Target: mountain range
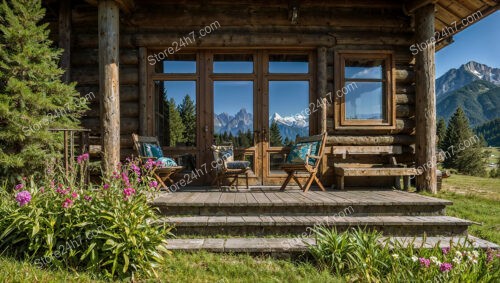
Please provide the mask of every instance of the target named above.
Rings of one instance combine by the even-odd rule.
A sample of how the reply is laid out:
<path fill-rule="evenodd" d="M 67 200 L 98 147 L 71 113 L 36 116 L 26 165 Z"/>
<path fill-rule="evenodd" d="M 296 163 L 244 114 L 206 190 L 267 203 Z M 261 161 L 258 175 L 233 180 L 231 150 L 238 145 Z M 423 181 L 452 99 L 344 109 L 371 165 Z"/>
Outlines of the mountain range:
<path fill-rule="evenodd" d="M 495 132 L 499 129 L 500 117 L 500 69 L 492 67 L 472 61 L 462 65 L 458 69 L 452 68 L 436 80 L 437 116 L 448 121 L 459 106 L 462 108 L 469 120 L 470 126 L 474 128 L 485 136 L 486 140 L 496 141 L 497 137 L 500 133 Z M 493 143 L 487 142 L 491 145 Z"/>
<path fill-rule="evenodd" d="M 253 131 L 253 115 L 244 108 L 241 108 L 234 116 L 225 112 L 214 115 L 214 125 L 216 134 L 221 134 L 225 132 L 230 133 L 234 136 L 238 134 L 238 132 L 245 132 L 249 130 Z M 294 141 L 297 135 L 304 136 L 309 135 L 309 124 L 308 117 L 303 115 L 287 116 L 282 117 L 279 113 L 274 113 L 270 118 L 270 122 L 276 122 L 283 140 L 288 138 Z"/>

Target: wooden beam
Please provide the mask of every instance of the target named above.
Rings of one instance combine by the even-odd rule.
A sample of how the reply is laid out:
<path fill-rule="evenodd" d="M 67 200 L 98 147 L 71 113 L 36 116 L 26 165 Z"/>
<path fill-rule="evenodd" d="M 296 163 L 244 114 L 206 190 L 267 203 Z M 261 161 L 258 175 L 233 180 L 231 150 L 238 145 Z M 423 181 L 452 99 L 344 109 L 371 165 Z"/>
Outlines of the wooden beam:
<path fill-rule="evenodd" d="M 129 13 L 134 9 L 135 5 L 135 4 L 134 0 L 114 0 L 118 6 L 120 10 L 124 11 L 123 12 L 128 14 Z M 86 2 L 92 5 L 97 6 L 100 1 L 108 1 L 106 0 L 86 0 Z"/>
<path fill-rule="evenodd" d="M 410 14 L 423 7 L 429 4 L 434 4 L 438 2 L 438 0 L 410 0 L 405 3 L 403 7 L 406 14 Z"/>
<path fill-rule="evenodd" d="M 66 83 L 70 83 L 71 74 L 70 70 L 71 66 L 70 57 L 71 59 L 71 0 L 64 1 L 60 1 L 59 4 L 59 48 L 64 50 L 61 56 L 60 61 L 60 67 L 66 71 L 62 76 L 62 81 Z"/>
<path fill-rule="evenodd" d="M 99 76 L 100 96 L 101 132 L 103 156 L 103 167 L 105 175 L 110 175 L 115 169 L 120 160 L 120 123 L 119 74 L 119 8 L 117 3 L 112 0 L 101 0 L 98 4 L 99 55 Z"/>
<path fill-rule="evenodd" d="M 415 76 L 416 84 L 416 168 L 422 168 L 423 174 L 417 177 L 417 190 L 422 191 L 424 190 L 433 193 L 437 193 L 436 158 L 436 109 L 435 86 L 435 44 L 428 44 L 427 47 L 416 54 Z M 426 42 L 434 36 L 435 4 L 429 4 L 421 7 L 415 11 L 415 18 L 416 42 Z"/>
<path fill-rule="evenodd" d="M 139 50 L 139 119 L 140 123 L 139 128 L 140 135 L 147 135 L 147 100 L 148 80 L 147 76 L 148 72 L 147 49 L 144 47 L 140 47 Z"/>

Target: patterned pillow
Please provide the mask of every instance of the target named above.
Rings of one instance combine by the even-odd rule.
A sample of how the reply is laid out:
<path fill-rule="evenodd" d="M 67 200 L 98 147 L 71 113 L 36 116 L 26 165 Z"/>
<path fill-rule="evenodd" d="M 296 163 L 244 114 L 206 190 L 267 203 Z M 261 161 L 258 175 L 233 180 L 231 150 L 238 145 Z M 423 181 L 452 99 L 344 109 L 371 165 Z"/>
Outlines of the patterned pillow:
<path fill-rule="evenodd" d="M 311 147 L 310 143 L 296 143 L 292 148 L 288 156 L 287 155 L 286 163 L 295 164 L 303 164 L 305 163 L 306 155 L 310 154 L 311 148 Z"/>
<path fill-rule="evenodd" d="M 230 161 L 232 162 L 227 162 L 226 165 L 228 169 L 246 169 L 250 167 L 250 162 L 248 161 Z"/>
<path fill-rule="evenodd" d="M 177 166 L 177 163 L 172 158 L 164 157 L 160 157 L 159 159 L 158 157 L 158 161 L 162 163 L 163 167 L 173 167 Z"/>
<path fill-rule="evenodd" d="M 163 157 L 163 153 L 161 147 L 157 145 L 148 143 L 144 143 L 143 146 L 143 155 L 147 157 L 154 157 L 159 158 Z"/>

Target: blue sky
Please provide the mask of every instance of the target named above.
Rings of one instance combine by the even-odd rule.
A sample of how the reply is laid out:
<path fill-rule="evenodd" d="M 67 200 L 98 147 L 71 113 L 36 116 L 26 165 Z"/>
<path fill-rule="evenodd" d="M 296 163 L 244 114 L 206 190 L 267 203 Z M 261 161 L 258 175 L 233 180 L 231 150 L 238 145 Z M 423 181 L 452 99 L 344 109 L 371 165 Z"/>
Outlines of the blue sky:
<path fill-rule="evenodd" d="M 459 66 L 472 60 L 481 63 L 498 68 L 500 67 L 500 10 L 466 28 L 453 36 L 454 42 L 436 53 L 436 78 L 442 75 L 451 68 L 458 68 Z"/>

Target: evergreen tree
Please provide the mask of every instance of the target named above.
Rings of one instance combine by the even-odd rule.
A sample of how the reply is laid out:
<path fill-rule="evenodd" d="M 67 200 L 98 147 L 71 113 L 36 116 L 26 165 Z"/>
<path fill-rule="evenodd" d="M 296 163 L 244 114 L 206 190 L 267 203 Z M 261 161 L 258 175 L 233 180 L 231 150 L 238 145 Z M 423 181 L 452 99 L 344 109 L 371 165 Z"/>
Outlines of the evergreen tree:
<path fill-rule="evenodd" d="M 464 174 L 471 175 L 485 175 L 485 166 L 484 155 L 482 151 L 483 143 L 479 137 L 473 133 L 469 126 L 468 120 L 463 110 L 459 107 L 449 121 L 445 136 L 442 145 L 446 155 L 443 165 L 447 168 L 453 168 Z"/>
<path fill-rule="evenodd" d="M 68 85 L 61 82 L 61 75 L 65 72 L 57 66 L 62 50 L 54 49 L 49 38 L 48 24 L 40 24 L 45 12 L 41 5 L 41 1 L 31 0 L 12 0 L 0 2 L 0 179 L 8 179 L 12 181 L 20 175 L 43 173 L 45 163 L 58 157 L 63 144 L 61 135 L 49 132 L 49 128 L 76 128 L 83 110 L 87 109 L 87 102 L 75 89 L 75 84 Z"/>
<path fill-rule="evenodd" d="M 438 122 L 436 130 L 437 131 L 436 133 L 438 140 L 438 148 L 442 149 L 443 140 L 444 140 L 446 133 L 446 123 L 443 117 L 438 120 Z"/>
<path fill-rule="evenodd" d="M 196 107 L 193 101 L 187 93 L 182 102 L 178 107 L 178 111 L 180 114 L 183 123 L 185 127 L 184 138 L 187 144 L 187 145 L 194 146 L 196 145 Z"/>
<path fill-rule="evenodd" d="M 172 97 L 169 101 L 165 96 L 166 105 L 168 112 L 167 122 L 169 131 L 169 146 L 175 147 L 177 143 L 181 143 L 185 141 L 184 136 L 185 131 L 185 127 L 183 123 L 180 115 L 177 109 L 174 99 Z"/>
<path fill-rule="evenodd" d="M 279 130 L 278 125 L 275 121 L 273 121 L 270 126 L 270 145 L 273 146 L 283 146 L 282 138 Z"/>
<path fill-rule="evenodd" d="M 250 143 L 248 139 L 247 134 L 240 131 L 238 131 L 238 135 L 239 145 L 241 147 L 247 148 L 250 147 Z"/>

